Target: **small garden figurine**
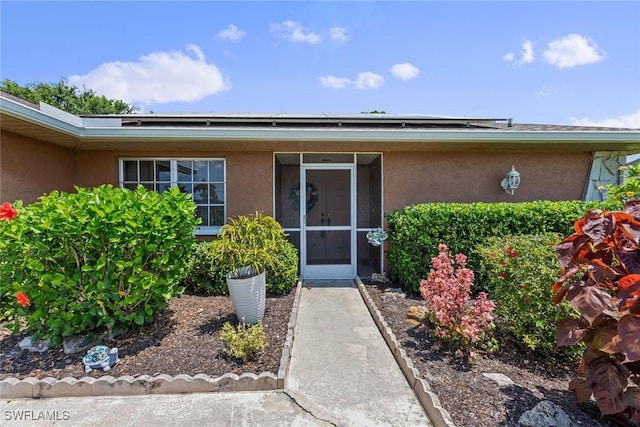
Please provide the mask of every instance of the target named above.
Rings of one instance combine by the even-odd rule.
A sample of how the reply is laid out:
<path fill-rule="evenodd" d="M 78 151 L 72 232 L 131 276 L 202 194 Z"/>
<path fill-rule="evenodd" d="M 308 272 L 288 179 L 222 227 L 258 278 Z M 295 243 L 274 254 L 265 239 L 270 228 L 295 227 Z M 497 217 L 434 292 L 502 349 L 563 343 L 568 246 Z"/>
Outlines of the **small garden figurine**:
<path fill-rule="evenodd" d="M 107 372 L 119 361 L 118 356 L 118 350 L 116 346 L 110 349 L 103 345 L 92 347 L 83 358 L 83 363 L 85 366 L 85 372 L 88 373 L 95 369 L 101 369 L 105 372 Z"/>

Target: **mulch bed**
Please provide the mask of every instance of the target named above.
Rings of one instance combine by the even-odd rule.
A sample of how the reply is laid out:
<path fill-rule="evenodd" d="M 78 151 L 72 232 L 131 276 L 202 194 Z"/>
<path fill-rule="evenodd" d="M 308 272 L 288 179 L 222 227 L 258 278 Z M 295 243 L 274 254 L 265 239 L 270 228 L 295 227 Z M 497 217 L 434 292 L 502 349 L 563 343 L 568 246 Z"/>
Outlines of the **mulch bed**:
<path fill-rule="evenodd" d="M 504 342 L 496 355 L 479 354 L 473 365 L 466 363 L 445 348 L 440 348 L 431 341 L 427 332 L 420 332 L 405 319 L 410 305 L 423 305 L 424 301 L 417 295 L 400 296 L 386 291 L 392 284 L 380 285 L 367 284 L 367 290 L 422 377 L 428 382 L 458 427 L 473 427 L 515 426 L 523 412 L 534 407 L 542 399 L 550 400 L 560 406 L 579 426 L 617 426 L 613 422 L 602 418 L 595 404 L 576 404 L 567 386 L 570 380 L 575 377 L 575 366 L 568 366 L 558 363 L 555 359 L 541 357 Z M 267 297 L 265 318 L 262 322 L 270 344 L 258 359 L 244 364 L 226 355 L 223 350 L 224 345 L 218 336 L 224 322 L 237 323 L 230 299 L 225 296 L 207 296 L 187 295 L 171 300 L 168 309 L 154 323 L 111 344 L 119 348 L 120 361 L 108 374 L 116 377 L 166 374 L 174 376 L 180 374 L 196 375 L 200 373 L 217 377 L 229 372 L 240 374 L 244 372 L 270 372 L 277 374 L 296 289 L 281 297 Z M 24 335 L 11 336 L 8 331 L 0 326 L 0 380 L 8 377 L 25 378 L 101 377 L 105 374 L 99 370 L 86 374 L 81 360 L 84 353 L 66 356 L 61 348 L 49 350 L 41 354 L 20 350 L 17 345 Z M 503 373 L 517 384 L 500 387 L 482 373 Z"/>
<path fill-rule="evenodd" d="M 224 354 L 224 344 L 219 336 L 224 322 L 231 322 L 234 326 L 238 324 L 230 298 L 226 296 L 201 296 L 185 294 L 170 301 L 168 309 L 151 324 L 111 343 L 105 345 L 118 347 L 120 362 L 107 374 L 115 377 L 165 374 L 173 376 L 180 374 L 194 375 L 201 374 L 217 377 L 227 373 L 251 372 L 257 374 L 267 371 L 277 375 L 295 294 L 295 288 L 286 296 L 267 296 L 263 325 L 268 341 L 268 347 L 256 360 L 245 363 Z M 6 328 L 0 327 L 0 380 L 10 377 L 21 379 L 31 377 L 39 379 L 49 377 L 60 379 L 67 377 L 81 378 L 86 376 L 99 377 L 106 374 L 100 370 L 85 373 L 82 358 L 86 352 L 70 355 L 65 354 L 61 346 L 42 353 L 23 351 L 17 345 L 26 336 L 22 334 L 11 336 Z"/>
<path fill-rule="evenodd" d="M 436 345 L 429 339 L 428 331 L 418 332 L 417 327 L 407 322 L 407 311 L 410 306 L 425 306 L 424 300 L 418 295 L 392 293 L 387 290 L 398 285 L 386 285 L 366 284 L 366 289 L 416 368 L 420 371 L 421 377 L 428 382 L 458 427 L 478 427 L 517 426 L 521 415 L 542 400 L 549 400 L 558 405 L 580 426 L 599 426 L 612 427 L 618 425 L 609 420 L 601 418 L 598 408 L 594 403 L 576 404 L 568 387 L 569 381 L 575 377 L 575 367 L 560 363 L 555 359 L 533 354 L 507 342 L 501 343 L 500 351 L 493 355 L 479 354 L 472 365 L 455 356 L 454 352 Z M 501 387 L 482 373 L 501 373 L 510 378 L 516 385 Z"/>

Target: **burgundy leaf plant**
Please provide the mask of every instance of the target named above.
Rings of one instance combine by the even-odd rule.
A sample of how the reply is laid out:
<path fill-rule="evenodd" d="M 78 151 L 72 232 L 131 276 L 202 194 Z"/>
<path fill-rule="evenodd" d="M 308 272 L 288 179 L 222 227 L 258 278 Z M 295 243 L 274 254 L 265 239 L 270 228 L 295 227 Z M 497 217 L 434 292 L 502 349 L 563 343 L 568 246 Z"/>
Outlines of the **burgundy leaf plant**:
<path fill-rule="evenodd" d="M 602 414 L 614 419 L 624 425 L 640 425 L 640 318 L 640 199 L 627 202 L 622 211 L 590 210 L 574 224 L 575 232 L 556 245 L 556 253 L 563 268 L 561 276 L 553 286 L 554 300 L 556 304 L 566 299 L 578 310 L 582 317 L 578 319 L 565 319 L 557 325 L 557 344 L 561 346 L 574 345 L 582 341 L 586 347 L 578 367 L 579 378 L 571 381 L 569 387 L 573 392 L 578 403 L 594 397 Z"/>

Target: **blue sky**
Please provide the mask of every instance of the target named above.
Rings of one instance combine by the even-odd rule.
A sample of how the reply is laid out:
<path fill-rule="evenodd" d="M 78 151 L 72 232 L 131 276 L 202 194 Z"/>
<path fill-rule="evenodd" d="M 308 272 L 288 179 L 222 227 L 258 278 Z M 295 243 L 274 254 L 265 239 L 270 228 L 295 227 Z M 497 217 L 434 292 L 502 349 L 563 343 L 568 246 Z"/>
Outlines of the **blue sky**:
<path fill-rule="evenodd" d="M 379 109 L 388 113 L 513 118 L 515 122 L 640 127 L 640 1 L 473 2 L 451 1 L 253 1 L 133 1 L 14 1 L 0 0 L 0 77 L 21 83 L 55 82 L 64 77 L 73 84 L 137 106 L 144 112 L 355 113 Z"/>

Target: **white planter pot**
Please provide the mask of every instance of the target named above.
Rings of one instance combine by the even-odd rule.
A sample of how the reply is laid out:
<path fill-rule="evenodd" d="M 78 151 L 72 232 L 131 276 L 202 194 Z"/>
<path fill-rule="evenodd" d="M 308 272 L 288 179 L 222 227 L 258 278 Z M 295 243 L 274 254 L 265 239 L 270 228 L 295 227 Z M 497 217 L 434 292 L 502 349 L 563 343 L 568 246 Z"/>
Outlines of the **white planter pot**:
<path fill-rule="evenodd" d="M 226 279 L 230 295 L 234 309 L 239 321 L 248 324 L 253 324 L 257 323 L 263 319 L 265 310 L 266 283 L 265 276 L 265 270 L 256 276 L 244 279 L 236 279 L 231 277 L 232 273 L 227 274 Z"/>

